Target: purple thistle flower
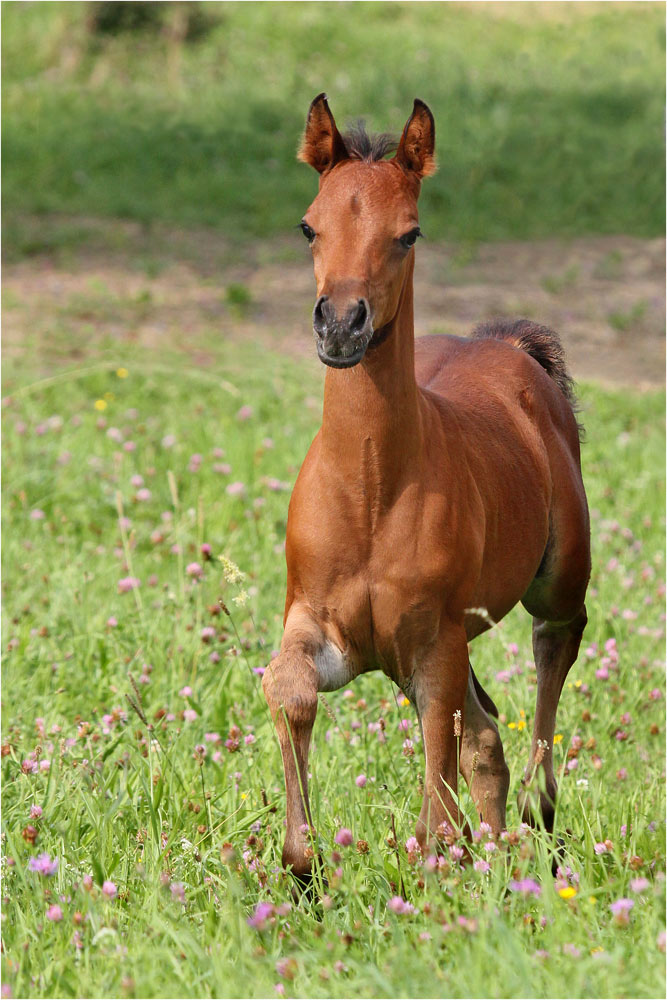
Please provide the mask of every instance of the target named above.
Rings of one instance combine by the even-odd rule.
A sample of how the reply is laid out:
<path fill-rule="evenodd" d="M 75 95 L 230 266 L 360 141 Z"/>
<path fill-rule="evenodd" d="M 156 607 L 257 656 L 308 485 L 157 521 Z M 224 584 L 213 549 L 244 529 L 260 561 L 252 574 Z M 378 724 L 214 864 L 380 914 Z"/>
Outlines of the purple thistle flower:
<path fill-rule="evenodd" d="M 268 902 L 260 902 L 255 908 L 254 914 L 247 919 L 247 924 L 257 930 L 263 930 L 268 920 L 274 913 L 274 905 Z"/>
<path fill-rule="evenodd" d="M 393 896 L 387 903 L 387 908 L 398 914 L 407 914 L 414 913 L 415 909 L 413 905 L 405 900 L 400 896 Z"/>
<path fill-rule="evenodd" d="M 59 861 L 57 857 L 52 860 L 48 853 L 43 853 L 35 857 L 31 857 L 28 864 L 29 870 L 39 873 L 46 876 L 53 876 L 58 869 Z"/>
<path fill-rule="evenodd" d="M 510 890 L 521 894 L 526 897 L 531 895 L 538 899 L 541 894 L 541 886 L 533 879 L 528 877 L 523 879 L 510 881 L 509 886 Z"/>
<path fill-rule="evenodd" d="M 633 900 L 626 898 L 621 898 L 610 904 L 610 908 L 615 919 L 616 924 L 620 926 L 627 926 L 629 923 L 629 918 L 630 912 L 635 905 Z"/>
<path fill-rule="evenodd" d="M 246 492 L 246 488 L 243 482 L 238 481 L 230 484 L 226 487 L 226 493 L 230 496 L 243 496 Z"/>

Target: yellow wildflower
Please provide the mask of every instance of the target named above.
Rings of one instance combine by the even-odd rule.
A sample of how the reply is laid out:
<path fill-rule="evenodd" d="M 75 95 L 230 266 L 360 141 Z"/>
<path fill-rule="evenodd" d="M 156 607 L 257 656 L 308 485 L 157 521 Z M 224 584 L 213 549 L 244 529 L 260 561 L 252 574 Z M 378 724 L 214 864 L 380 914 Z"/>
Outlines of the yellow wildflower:
<path fill-rule="evenodd" d="M 517 728 L 517 724 L 515 722 L 512 722 L 508 723 L 508 728 L 511 729 L 515 729 Z"/>
<path fill-rule="evenodd" d="M 407 707 L 411 704 L 410 703 L 409 699 L 405 696 L 403 696 L 403 698 L 400 703 L 401 708 L 402 707 Z"/>
<path fill-rule="evenodd" d="M 128 377 L 129 373 L 127 369 L 123 367 L 119 367 L 116 371 L 116 377 L 123 379 Z"/>
<path fill-rule="evenodd" d="M 572 886 L 566 886 L 558 890 L 558 893 L 561 898 L 565 900 L 569 900 L 575 897 L 577 893 L 577 889 Z"/>
<path fill-rule="evenodd" d="M 94 404 L 94 408 L 99 411 L 104 411 L 107 407 L 107 402 L 103 399 L 97 399 Z"/>
<path fill-rule="evenodd" d="M 526 725 L 525 721 L 522 719 L 518 722 L 517 727 L 518 731 L 520 731 L 524 730 Z"/>
<path fill-rule="evenodd" d="M 554 735 L 553 741 L 554 745 L 560 744 L 562 742 L 563 738 L 563 734 L 559 733 L 558 733 Z"/>

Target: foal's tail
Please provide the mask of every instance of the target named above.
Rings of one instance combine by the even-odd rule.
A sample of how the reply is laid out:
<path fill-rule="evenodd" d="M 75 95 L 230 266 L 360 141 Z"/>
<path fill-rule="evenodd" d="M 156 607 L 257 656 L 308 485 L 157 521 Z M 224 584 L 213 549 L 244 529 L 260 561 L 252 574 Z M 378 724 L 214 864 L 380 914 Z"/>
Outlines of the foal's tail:
<path fill-rule="evenodd" d="M 473 332 L 472 339 L 496 339 L 506 341 L 530 354 L 544 369 L 557 385 L 576 412 L 577 403 L 574 391 L 574 384 L 567 368 L 563 349 L 558 335 L 550 329 L 525 319 L 513 321 L 496 320 L 478 325 Z"/>

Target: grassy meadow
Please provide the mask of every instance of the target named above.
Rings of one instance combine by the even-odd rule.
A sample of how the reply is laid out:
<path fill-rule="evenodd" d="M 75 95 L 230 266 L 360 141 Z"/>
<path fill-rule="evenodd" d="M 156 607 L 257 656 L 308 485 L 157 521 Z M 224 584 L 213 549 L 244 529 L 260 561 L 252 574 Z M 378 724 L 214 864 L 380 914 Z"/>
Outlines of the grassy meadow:
<path fill-rule="evenodd" d="M 611 233 L 653 237 L 664 232 L 664 8 L 659 3 L 248 3 L 202 4 L 204 24 L 193 23 L 190 39 L 184 37 L 177 3 L 152 28 L 116 33 L 87 31 L 90 4 L 60 2 L 28 4 L 4 2 L 3 12 L 3 196 L 6 248 L 28 249 L 18 213 L 48 212 L 114 216 L 221 227 L 238 241 L 277 234 L 297 224 L 313 190 L 310 171 L 293 158 L 311 98 L 326 89 L 339 124 L 364 115 L 372 129 L 400 131 L 418 95 L 430 105 L 436 118 L 439 171 L 424 188 L 423 208 L 430 219 L 427 237 L 469 241 Z"/>
<path fill-rule="evenodd" d="M 4 505 L 3 866 L 5 995 L 45 997 L 378 996 L 655 997 L 664 991 L 664 645 L 663 396 L 580 387 L 586 429 L 584 470 L 593 516 L 594 563 L 586 637 L 562 698 L 555 749 L 562 790 L 556 823 L 565 845 L 558 877 L 551 877 L 551 845 L 541 834 L 520 830 L 514 800 L 528 749 L 535 694 L 529 619 L 520 609 L 472 647 L 472 661 L 500 707 L 502 733 L 512 776 L 507 842 L 474 844 L 475 866 L 460 868 L 455 853 L 424 860 L 409 849 L 419 805 L 423 756 L 415 717 L 388 680 L 375 674 L 321 700 L 311 761 L 313 807 L 329 885 L 320 906 L 297 905 L 279 869 L 284 810 L 280 756 L 260 688 L 260 673 L 279 643 L 284 592 L 284 533 L 289 490 L 320 415 L 320 383 L 296 362 L 249 346 L 223 350 L 210 370 L 190 368 L 181 357 L 153 358 L 131 347 L 98 357 L 94 364 L 31 380 L 24 366 L 5 365 L 3 460 Z M 234 584 L 218 557 L 222 553 L 245 574 Z M 353 845 L 339 848 L 333 838 L 342 826 L 352 831 Z"/>
<path fill-rule="evenodd" d="M 285 804 L 279 749 L 261 690 L 261 674 L 281 640 L 285 584 L 284 543 L 289 492 L 321 416 L 321 372 L 272 346 L 272 317 L 251 300 L 242 272 L 230 285 L 224 270 L 296 225 L 315 190 L 316 176 L 293 158 L 311 97 L 326 89 L 339 123 L 363 113 L 376 130 L 401 128 L 417 95 L 430 103 L 437 121 L 439 172 L 425 185 L 421 206 L 428 237 L 458 241 L 461 258 L 473 258 L 475 242 L 611 234 L 656 237 L 664 232 L 664 9 L 657 4 L 209 3 L 192 39 L 184 37 L 183 4 L 163 5 L 160 26 L 111 35 L 89 32 L 89 4 L 4 2 L 2 6 L 4 309 L 11 332 L 3 364 L 2 997 L 662 997 L 665 989 L 665 559 L 663 394 L 581 384 L 584 474 L 592 513 L 593 563 L 587 632 L 562 696 L 554 750 L 561 786 L 556 823 L 563 845 L 554 876 L 552 841 L 520 825 L 515 800 L 528 754 L 535 696 L 529 617 L 520 608 L 471 648 L 472 663 L 496 702 L 512 781 L 505 838 L 476 831 L 471 865 L 460 866 L 458 844 L 424 859 L 413 848 L 424 760 L 418 724 L 402 693 L 376 673 L 321 699 L 311 755 L 311 800 L 328 887 L 317 903 L 296 897 L 280 866 Z M 211 304 L 210 328 L 188 326 L 189 301 L 152 299 L 147 279 L 178 261 L 127 250 L 121 220 L 101 248 L 90 235 L 100 218 L 140 221 L 146 241 L 176 225 L 197 249 L 195 270 Z M 225 236 L 225 259 L 206 259 L 205 225 Z M 613 329 L 629 339 L 640 319 L 631 300 Z M 162 310 L 144 344 L 136 330 L 159 305 Z M 81 282 L 67 293 L 58 284 L 70 265 Z M 478 827 L 462 782 L 460 807 Z M 573 279 L 552 293 L 577 296 Z M 252 338 L 248 316 L 269 335 Z M 118 273 L 129 275 L 126 294 L 118 293 Z M 352 833 L 349 846 L 335 842 L 342 828 Z"/>

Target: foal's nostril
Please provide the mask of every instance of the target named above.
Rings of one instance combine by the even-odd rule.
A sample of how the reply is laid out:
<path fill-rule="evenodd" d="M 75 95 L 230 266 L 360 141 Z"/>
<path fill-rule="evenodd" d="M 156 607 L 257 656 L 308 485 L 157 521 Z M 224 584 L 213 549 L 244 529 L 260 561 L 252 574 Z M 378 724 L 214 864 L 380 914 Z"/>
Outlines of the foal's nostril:
<path fill-rule="evenodd" d="M 368 302 L 364 299 L 359 299 L 357 305 L 351 313 L 349 327 L 351 333 L 356 334 L 360 333 L 366 326 L 368 318 Z"/>
<path fill-rule="evenodd" d="M 313 326 L 316 332 L 321 335 L 325 334 L 327 322 L 324 307 L 328 300 L 327 296 L 323 295 L 318 298 L 313 311 Z"/>

